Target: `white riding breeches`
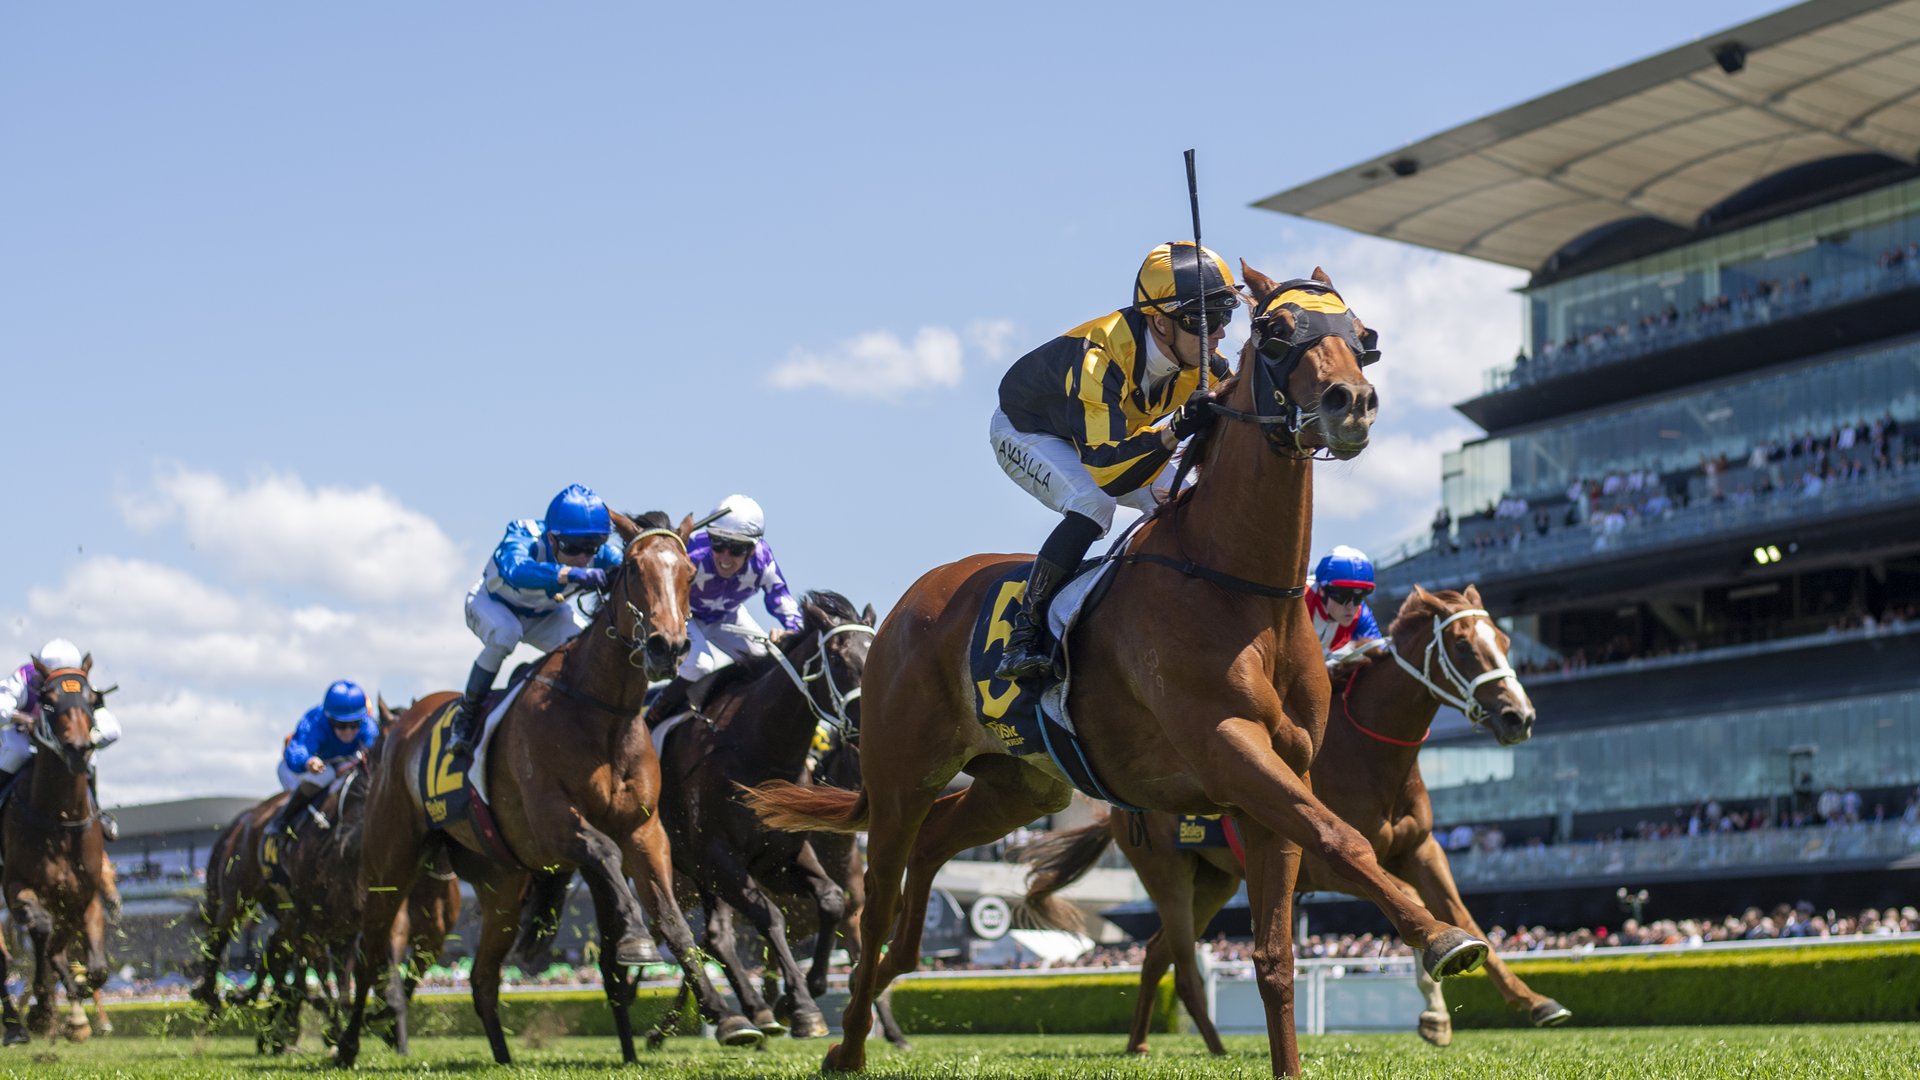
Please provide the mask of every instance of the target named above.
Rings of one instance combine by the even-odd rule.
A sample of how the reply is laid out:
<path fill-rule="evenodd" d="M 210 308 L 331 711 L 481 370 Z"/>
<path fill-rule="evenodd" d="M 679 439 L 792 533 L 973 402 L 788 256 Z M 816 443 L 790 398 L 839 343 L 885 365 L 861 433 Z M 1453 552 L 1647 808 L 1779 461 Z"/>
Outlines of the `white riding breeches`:
<path fill-rule="evenodd" d="M 764 631 L 743 606 L 737 607 L 723 619 L 711 622 L 691 618 L 687 624 L 690 648 L 676 673 L 680 678 L 693 681 L 733 662 L 751 656 L 765 655 L 767 649 L 757 638 L 764 637 Z"/>
<path fill-rule="evenodd" d="M 515 647 L 523 642 L 543 652 L 550 652 L 575 637 L 586 625 L 585 619 L 570 602 L 538 617 L 523 617 L 486 590 L 482 581 L 469 590 L 465 603 L 466 621 L 471 631 L 482 641 L 484 648 L 477 662 L 482 668 L 497 672 Z"/>
<path fill-rule="evenodd" d="M 305 786 L 323 789 L 334 781 L 338 773 L 337 766 L 329 765 L 317 772 L 307 771 L 303 769 L 297 772 L 289 766 L 283 758 L 279 764 L 278 777 L 284 791 L 292 791 L 301 786 Z"/>
<path fill-rule="evenodd" d="M 1116 507 L 1123 505 L 1144 513 L 1151 512 L 1159 502 L 1155 492 L 1163 493 L 1171 486 L 1175 465 L 1172 459 L 1149 485 L 1117 497 L 1101 489 L 1083 463 L 1071 441 L 1050 434 L 1022 432 L 1015 428 L 1002 410 L 995 409 L 990 425 L 990 441 L 1000 466 L 1017 485 L 1051 509 L 1061 513 L 1077 513 L 1098 523 L 1103 535 L 1111 527 Z"/>
<path fill-rule="evenodd" d="M 16 774 L 36 751 L 29 736 L 10 723 L 6 723 L 0 734 L 0 771 Z M 121 724 L 109 709 L 103 707 L 93 710 L 94 725 L 91 735 L 95 748 L 104 748 L 118 741 L 122 734 Z"/>

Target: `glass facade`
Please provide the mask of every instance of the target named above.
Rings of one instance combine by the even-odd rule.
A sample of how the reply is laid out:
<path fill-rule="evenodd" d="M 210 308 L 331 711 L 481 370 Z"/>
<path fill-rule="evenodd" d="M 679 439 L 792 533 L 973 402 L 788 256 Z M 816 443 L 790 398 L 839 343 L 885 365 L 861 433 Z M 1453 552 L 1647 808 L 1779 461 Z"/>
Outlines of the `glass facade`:
<path fill-rule="evenodd" d="M 1510 493 L 1531 497 L 1561 494 L 1573 480 L 1651 467 L 1663 472 L 1697 467 L 1705 454 L 1744 458 L 1754 441 L 1830 432 L 1837 424 L 1869 421 L 1889 412 L 1904 422 L 1920 415 L 1920 340 L 1909 340 L 1746 382 L 1699 389 L 1576 418 L 1547 429 L 1482 440 L 1447 454 L 1443 466 L 1443 498 L 1456 517 L 1462 517 Z"/>
<path fill-rule="evenodd" d="M 1920 245 L 1920 179 L 1859 195 L 1528 292 L 1526 339 L 1529 352 L 1537 357 L 1568 346 L 1626 327 L 1628 336 L 1661 319 L 1674 321 L 1718 304 L 1760 303 L 1783 288 L 1789 297 L 1797 290 L 1819 290 L 1848 277 L 1906 262 L 1910 245 Z"/>
<path fill-rule="evenodd" d="M 1435 822 L 1454 824 L 1549 816 L 1563 811 L 1586 812 L 1672 806 L 1707 798 L 1728 800 L 1769 798 L 1792 791 L 1789 751 L 1813 747 L 1811 770 L 1814 784 L 1873 788 L 1920 785 L 1920 690 L 1901 693 L 1554 734 L 1549 730 L 1526 743 L 1507 748 L 1471 743 L 1426 748 L 1420 755 L 1421 770 L 1431 793 Z"/>

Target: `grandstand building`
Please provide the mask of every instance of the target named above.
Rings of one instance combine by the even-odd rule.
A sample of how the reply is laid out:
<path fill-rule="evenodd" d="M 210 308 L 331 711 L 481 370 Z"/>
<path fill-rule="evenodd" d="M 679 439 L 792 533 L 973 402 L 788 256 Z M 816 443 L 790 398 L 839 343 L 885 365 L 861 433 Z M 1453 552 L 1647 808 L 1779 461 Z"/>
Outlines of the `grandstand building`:
<path fill-rule="evenodd" d="M 1796 6 L 1588 80 L 1272 196 L 1258 206 L 1529 271 L 1519 355 L 1489 371 L 1482 392 L 1455 407 L 1486 432 L 1445 456 L 1434 532 L 1383 558 L 1376 611 L 1384 622 L 1412 586 L 1477 589 L 1510 632 L 1540 717 L 1530 743 L 1503 749 L 1447 711 L 1421 756 L 1437 819 L 1452 840 L 1476 839 L 1454 855 L 1456 872 L 1482 923 L 1619 924 L 1619 890 L 1647 890 L 1645 916 L 1708 916 L 1805 899 L 1820 907 L 1914 903 L 1920 888 L 1920 609 L 1920 32 L 1918 0 L 1825 0 Z"/>

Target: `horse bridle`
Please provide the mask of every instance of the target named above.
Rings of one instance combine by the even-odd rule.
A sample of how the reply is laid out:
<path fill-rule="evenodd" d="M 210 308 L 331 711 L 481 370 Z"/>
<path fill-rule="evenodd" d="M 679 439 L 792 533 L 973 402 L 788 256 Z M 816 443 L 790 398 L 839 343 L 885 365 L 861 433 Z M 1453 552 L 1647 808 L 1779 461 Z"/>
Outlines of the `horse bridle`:
<path fill-rule="evenodd" d="M 610 616 L 606 630 L 607 636 L 626 650 L 629 665 L 637 669 L 646 670 L 645 643 L 651 635 L 653 622 L 651 614 L 641 609 L 621 592 L 620 601 L 628 610 L 635 630 L 631 637 L 622 636 L 619 631 L 617 619 Z M 685 555 L 687 549 L 685 541 L 676 530 L 664 528 L 650 528 L 640 532 L 627 545 L 618 574 L 625 575 L 636 547 L 649 538 L 662 536 L 671 538 Z M 609 580 L 607 590 L 609 596 L 615 592 L 614 581 Z"/>
<path fill-rule="evenodd" d="M 861 687 L 854 687 L 851 691 L 842 692 L 833 675 L 827 649 L 829 640 L 840 634 L 858 632 L 872 635 L 876 632 L 873 627 L 862 623 L 844 623 L 819 632 L 813 657 L 805 663 L 804 669 L 796 669 L 783 650 L 766 635 L 751 634 L 749 638 L 765 645 L 800 693 L 817 720 L 834 728 L 846 738 L 856 729 L 845 709 L 861 697 Z M 811 693 L 811 683 L 825 681 L 832 710 L 823 709 Z"/>
<path fill-rule="evenodd" d="M 64 755 L 73 749 L 62 742 L 54 735 L 52 728 L 52 716 L 71 708 L 79 708 L 86 716 L 90 733 L 93 726 L 95 705 L 92 699 L 94 693 L 87 673 L 78 668 L 61 668 L 49 671 L 45 676 L 42 693 L 52 693 L 55 697 L 54 702 L 38 702 L 38 715 L 30 733 L 31 741 L 56 754 Z M 93 748 L 90 744 L 84 753 L 91 754 Z"/>
<path fill-rule="evenodd" d="M 1494 626 L 1491 615 L 1484 609 L 1472 608 L 1454 612 L 1445 617 L 1435 615 L 1433 634 L 1424 652 L 1421 665 L 1417 668 L 1402 656 L 1397 645 L 1389 645 L 1388 650 L 1397 664 L 1439 700 L 1461 711 L 1474 725 L 1484 725 L 1490 720 L 1486 709 L 1475 697 L 1477 690 L 1487 683 L 1518 676 L 1514 669 L 1504 663 L 1469 679 L 1457 666 L 1442 644 L 1444 629 L 1455 622 L 1474 617 L 1486 618 Z M 1428 672 L 1437 663 L 1441 675 L 1451 686 L 1451 691 L 1438 685 Z"/>
<path fill-rule="evenodd" d="M 1331 448 L 1306 446 L 1301 440 L 1307 426 L 1319 418 L 1318 410 L 1306 410 L 1290 400 L 1286 388 L 1306 352 L 1326 338 L 1336 337 L 1346 342 L 1363 368 L 1380 358 L 1377 332 L 1361 328 L 1335 288 L 1313 279 L 1295 279 L 1282 283 L 1252 318 L 1254 413 L 1237 410 L 1216 401 L 1209 404 L 1214 413 L 1226 419 L 1261 426 L 1272 451 L 1294 458 L 1331 458 Z M 1289 450 L 1275 432 L 1276 427 L 1292 440 Z"/>

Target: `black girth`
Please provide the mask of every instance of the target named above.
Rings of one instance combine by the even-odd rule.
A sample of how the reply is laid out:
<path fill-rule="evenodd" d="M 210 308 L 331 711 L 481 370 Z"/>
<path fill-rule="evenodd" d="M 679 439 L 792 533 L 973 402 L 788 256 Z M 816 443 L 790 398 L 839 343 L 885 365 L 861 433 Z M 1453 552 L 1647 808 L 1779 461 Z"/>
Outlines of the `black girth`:
<path fill-rule="evenodd" d="M 1227 589 L 1275 599 L 1298 599 L 1304 595 L 1305 585 L 1288 587 L 1273 586 L 1237 577 L 1185 560 L 1149 553 L 1136 553 L 1115 556 L 1114 561 L 1121 563 L 1148 563 L 1167 567 L 1181 573 Z"/>

